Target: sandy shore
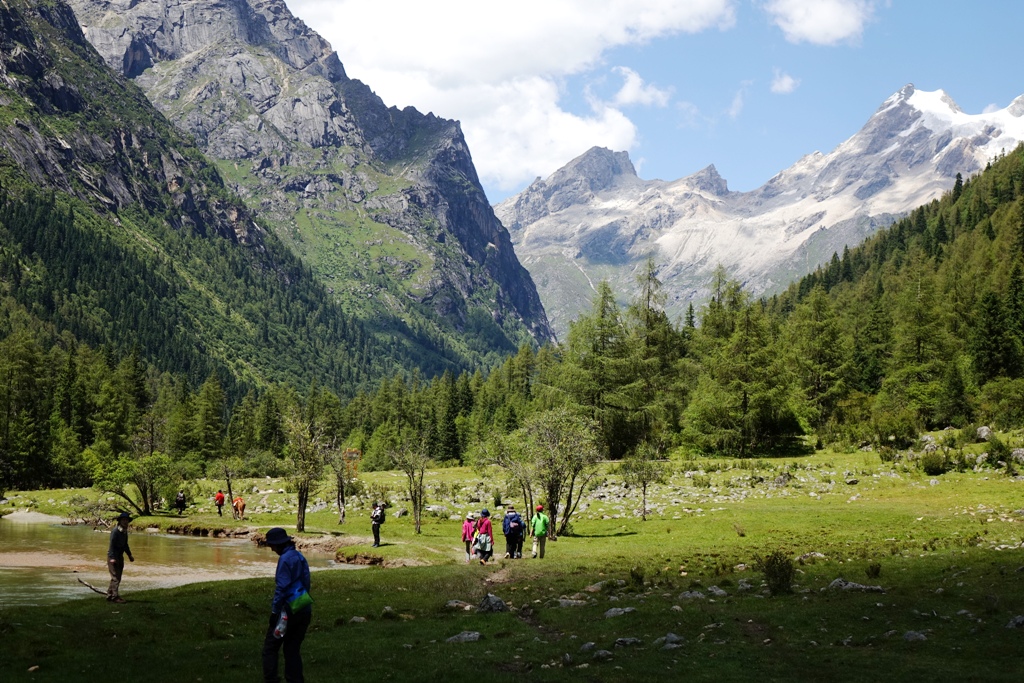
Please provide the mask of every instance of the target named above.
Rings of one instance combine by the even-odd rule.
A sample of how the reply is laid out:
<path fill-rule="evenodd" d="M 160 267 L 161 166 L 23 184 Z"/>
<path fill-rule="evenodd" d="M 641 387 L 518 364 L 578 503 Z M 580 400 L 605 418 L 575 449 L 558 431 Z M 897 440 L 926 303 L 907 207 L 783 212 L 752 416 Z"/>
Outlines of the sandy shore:
<path fill-rule="evenodd" d="M 0 518 L 1 519 L 13 522 L 28 523 L 62 524 L 66 519 L 59 516 L 46 514 L 27 510 L 17 510 Z"/>

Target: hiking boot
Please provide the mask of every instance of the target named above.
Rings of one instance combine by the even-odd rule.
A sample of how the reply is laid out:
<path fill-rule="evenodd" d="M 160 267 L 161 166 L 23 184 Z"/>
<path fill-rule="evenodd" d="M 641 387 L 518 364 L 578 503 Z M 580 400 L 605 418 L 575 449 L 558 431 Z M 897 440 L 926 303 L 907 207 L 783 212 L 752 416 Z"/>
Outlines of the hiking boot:
<path fill-rule="evenodd" d="M 509 553 L 505 553 L 504 558 L 506 559 L 510 559 L 510 555 Z"/>

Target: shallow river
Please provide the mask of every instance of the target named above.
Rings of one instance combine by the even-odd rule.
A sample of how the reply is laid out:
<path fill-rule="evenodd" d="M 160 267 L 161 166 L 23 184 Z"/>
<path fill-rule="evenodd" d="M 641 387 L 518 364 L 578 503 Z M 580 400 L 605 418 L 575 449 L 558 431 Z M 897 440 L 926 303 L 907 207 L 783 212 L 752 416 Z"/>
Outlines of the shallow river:
<path fill-rule="evenodd" d="M 0 609 L 11 606 L 53 604 L 76 598 L 98 597 L 77 579 L 85 581 L 105 592 L 109 580 L 106 564 L 106 553 L 109 542 L 109 530 L 96 531 L 86 526 L 65 527 L 50 520 L 0 518 Z M 272 581 L 278 556 L 269 548 L 258 548 L 253 542 L 243 539 L 213 539 L 149 533 L 133 529 L 128 538 L 136 562 L 126 562 L 121 588 L 121 594 L 130 599 L 132 591 L 168 587 L 203 581 L 264 577 Z M 341 568 L 333 564 L 333 555 L 307 552 L 306 556 L 312 569 Z"/>

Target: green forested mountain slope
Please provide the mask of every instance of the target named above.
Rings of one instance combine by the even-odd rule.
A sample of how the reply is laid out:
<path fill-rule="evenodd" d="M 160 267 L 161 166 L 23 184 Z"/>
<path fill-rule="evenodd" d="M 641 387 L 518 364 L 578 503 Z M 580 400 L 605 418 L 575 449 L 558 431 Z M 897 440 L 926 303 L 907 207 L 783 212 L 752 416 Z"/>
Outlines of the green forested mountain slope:
<path fill-rule="evenodd" d="M 341 393 L 398 369 L 418 367 L 429 374 L 467 362 L 436 338 L 421 338 L 399 321 L 374 319 L 374 329 L 391 329 L 392 335 L 368 336 L 362 322 L 344 313 L 309 270 L 226 189 L 217 171 L 192 143 L 151 106 L 141 91 L 109 70 L 84 38 L 73 14 L 65 3 L 10 0 L 0 6 L 0 242 L 6 307 L 19 306 L 56 331 L 66 330 L 90 345 L 108 347 L 120 355 L 133 347 L 158 368 L 185 373 L 196 385 L 215 370 L 227 385 L 281 382 L 302 386 L 315 379 Z"/>

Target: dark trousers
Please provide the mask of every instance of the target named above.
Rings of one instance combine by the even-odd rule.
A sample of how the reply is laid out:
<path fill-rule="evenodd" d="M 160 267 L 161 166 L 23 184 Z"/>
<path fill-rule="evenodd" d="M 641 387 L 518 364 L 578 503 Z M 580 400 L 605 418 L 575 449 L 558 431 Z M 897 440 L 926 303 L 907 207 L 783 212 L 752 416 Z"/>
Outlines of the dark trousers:
<path fill-rule="evenodd" d="M 372 525 L 372 531 L 374 539 L 374 545 L 380 546 L 380 524 L 374 523 Z"/>
<path fill-rule="evenodd" d="M 110 581 L 107 592 L 107 598 L 111 600 L 119 597 L 119 585 L 122 579 L 124 564 L 124 558 L 122 556 L 118 558 L 108 558 L 108 568 L 110 576 Z"/>
<path fill-rule="evenodd" d="M 262 649 L 262 663 L 265 683 L 276 683 L 280 680 L 278 676 L 278 661 L 279 651 L 283 645 L 285 665 L 285 682 L 290 683 L 303 683 L 304 679 L 300 648 L 311 620 L 312 609 L 308 607 L 290 616 L 284 638 L 276 639 L 273 634 L 280 615 L 272 613 Z"/>
<path fill-rule="evenodd" d="M 515 558 L 518 546 L 521 541 L 519 535 L 506 535 L 506 554 L 511 558 Z"/>
<path fill-rule="evenodd" d="M 218 515 L 221 516 L 222 516 L 222 511 L 223 505 L 221 504 L 219 504 L 215 507 L 217 507 Z"/>

